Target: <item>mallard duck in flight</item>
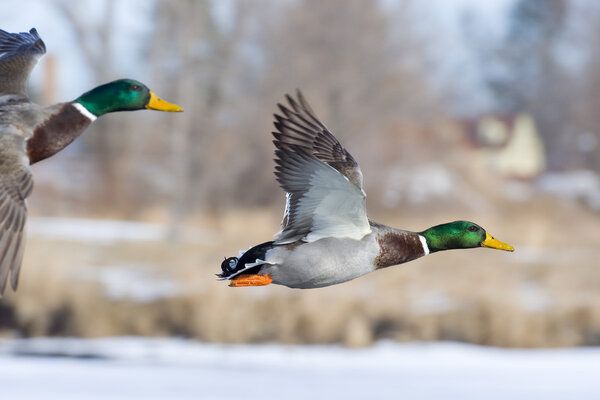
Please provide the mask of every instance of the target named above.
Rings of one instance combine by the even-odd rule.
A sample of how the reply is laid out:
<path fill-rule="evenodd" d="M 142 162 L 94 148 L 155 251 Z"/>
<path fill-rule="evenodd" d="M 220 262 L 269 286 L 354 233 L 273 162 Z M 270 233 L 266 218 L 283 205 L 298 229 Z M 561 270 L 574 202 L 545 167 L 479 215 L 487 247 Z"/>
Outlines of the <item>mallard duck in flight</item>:
<path fill-rule="evenodd" d="M 227 258 L 221 265 L 222 273 L 217 275 L 234 287 L 267 285 L 273 283 L 295 288 L 318 288 L 345 282 L 382 268 L 404 263 L 438 251 L 482 247 L 513 251 L 513 247 L 494 238 L 480 226 L 472 222 L 458 221 L 438 225 L 420 232 L 400 230 L 369 220 L 366 211 L 366 195 L 362 186 L 362 173 L 358 164 L 314 113 L 299 91 L 296 100 L 287 95 L 288 106 L 278 105 L 282 115 L 275 115 L 275 148 L 276 162 L 275 175 L 281 187 L 286 193 L 286 204 L 281 229 L 274 240 L 251 248 L 237 257 Z"/>
<path fill-rule="evenodd" d="M 9 276 L 13 291 L 17 288 L 19 273 L 24 249 L 23 234 L 26 217 L 26 198 L 30 195 L 33 185 L 30 165 L 49 157 L 58 152 L 80 135 L 97 118 L 109 112 L 148 109 L 177 112 L 183 110 L 178 106 L 167 102 L 159 98 L 142 83 L 129 79 L 117 80 L 92 89 L 74 100 L 45 107 L 32 103 L 27 96 L 27 85 L 30 72 L 46 51 L 46 46 L 34 28 L 28 32 L 10 33 L 0 29 L 0 297 L 4 292 Z"/>

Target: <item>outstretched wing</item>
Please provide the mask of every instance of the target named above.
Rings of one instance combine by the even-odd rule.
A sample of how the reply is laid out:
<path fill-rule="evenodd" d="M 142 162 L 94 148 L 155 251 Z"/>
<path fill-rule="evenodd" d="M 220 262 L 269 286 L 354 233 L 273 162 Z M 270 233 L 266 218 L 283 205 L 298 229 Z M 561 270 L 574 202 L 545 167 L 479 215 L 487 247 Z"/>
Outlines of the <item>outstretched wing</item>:
<path fill-rule="evenodd" d="M 35 28 L 28 32 L 16 33 L 10 33 L 0 29 L 0 96 L 8 94 L 14 94 L 27 96 L 27 84 L 30 73 L 40 57 L 46 52 L 45 44 L 39 36 Z"/>
<path fill-rule="evenodd" d="M 4 291 L 10 274 L 11 288 L 16 289 L 24 250 L 23 235 L 26 218 L 26 207 L 25 200 L 31 192 L 33 185 L 32 176 L 24 151 L 23 139 L 16 135 L 2 135 L 0 139 L 0 261 L 0 296 Z"/>
<path fill-rule="evenodd" d="M 275 126 L 278 132 L 273 132 L 276 158 L 276 169 L 275 174 L 280 185 L 286 192 L 286 206 L 281 230 L 277 236 L 276 244 L 290 243 L 300 239 L 310 242 L 326 237 L 342 237 L 360 239 L 371 231 L 366 213 L 366 195 L 362 188 L 362 174 L 358 164 L 314 113 L 299 90 L 295 101 L 290 95 L 286 96 L 290 108 L 278 104 L 283 115 L 275 115 Z"/>

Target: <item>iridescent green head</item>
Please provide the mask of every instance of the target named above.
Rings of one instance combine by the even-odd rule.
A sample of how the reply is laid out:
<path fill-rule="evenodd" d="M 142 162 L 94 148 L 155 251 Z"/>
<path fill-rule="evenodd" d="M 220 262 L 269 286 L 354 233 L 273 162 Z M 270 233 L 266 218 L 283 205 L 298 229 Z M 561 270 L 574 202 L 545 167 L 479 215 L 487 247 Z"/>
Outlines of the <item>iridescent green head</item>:
<path fill-rule="evenodd" d="M 172 112 L 178 112 L 183 111 L 179 106 L 169 103 L 159 98 L 142 83 L 131 79 L 120 79 L 97 87 L 85 93 L 74 101 L 80 104 L 97 117 L 107 113 L 119 111 L 129 111 L 145 109 L 149 109 Z"/>
<path fill-rule="evenodd" d="M 490 235 L 480 226 L 472 222 L 466 221 L 456 221 L 439 225 L 430 228 L 420 233 L 426 240 L 430 252 L 453 249 L 473 248 L 480 247 L 486 247 L 509 251 L 514 251 L 513 247 L 494 238 Z"/>

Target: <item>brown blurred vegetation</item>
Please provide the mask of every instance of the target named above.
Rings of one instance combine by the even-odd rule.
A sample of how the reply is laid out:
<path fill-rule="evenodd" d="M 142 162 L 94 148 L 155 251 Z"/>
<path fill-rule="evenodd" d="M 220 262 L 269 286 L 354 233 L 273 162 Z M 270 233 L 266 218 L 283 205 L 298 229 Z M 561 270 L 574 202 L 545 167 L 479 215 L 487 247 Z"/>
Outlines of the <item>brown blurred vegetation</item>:
<path fill-rule="evenodd" d="M 231 249 L 246 247 L 251 236 L 257 241 L 268 240 L 279 219 L 271 209 L 249 209 L 196 219 L 192 223 L 212 233 L 214 240 L 203 242 L 131 242 L 108 244 L 30 237 L 20 291 L 8 294 L 3 303 L 0 331 L 4 334 L 18 333 L 25 336 L 56 335 L 91 337 L 110 335 L 175 335 L 216 342 L 344 343 L 349 346 L 364 346 L 382 338 L 400 341 L 425 340 L 452 340 L 507 347 L 540 347 L 600 345 L 600 278 L 595 262 L 600 256 L 597 237 L 594 233 L 600 218 L 589 211 L 559 207 L 552 201 L 545 200 L 511 210 L 495 207 L 490 211 L 467 214 L 501 234 L 518 248 L 514 254 L 482 249 L 434 254 L 412 263 L 376 272 L 347 283 L 323 289 L 297 290 L 274 286 L 255 288 L 230 288 L 213 276 L 224 253 L 231 256 Z M 447 212 L 411 212 L 378 216 L 394 225 L 421 230 L 427 222 L 447 219 Z M 134 273 L 120 284 L 125 291 L 116 293 L 97 278 L 116 269 Z M 176 292 L 139 299 L 133 294 L 149 283 L 154 285 L 173 284 Z M 239 228 L 239 220 L 252 227 L 252 236 Z M 456 215 L 467 215 L 465 210 L 455 209 Z M 557 222 L 565 227 L 561 231 L 554 229 Z"/>
<path fill-rule="evenodd" d="M 142 70 L 151 89 L 185 108 L 184 114 L 126 113 L 104 117 L 88 130 L 78 149 L 35 166 L 36 188 L 30 203 L 30 215 L 86 216 L 155 221 L 170 225 L 172 234 L 164 242 L 103 245 L 30 236 L 19 291 L 0 301 L 0 332 L 28 335 L 183 335 L 209 341 L 368 344 L 377 339 L 412 340 L 457 340 L 490 345 L 531 347 L 600 344 L 600 275 L 598 271 L 600 215 L 577 198 L 566 201 L 538 192 L 537 177 L 518 179 L 483 168 L 468 139 L 464 121 L 487 115 L 532 114 L 544 144 L 549 171 L 600 170 L 598 85 L 600 81 L 600 8 L 596 3 L 565 0 L 516 0 L 508 13 L 505 34 L 494 40 L 477 16 L 464 14 L 463 39 L 481 79 L 476 94 L 461 86 L 463 70 L 455 70 L 453 79 L 442 79 L 456 65 L 452 49 L 443 49 L 435 22 L 423 2 L 360 0 L 239 0 L 226 3 L 205 0 L 153 1 Z M 272 116 L 285 93 L 290 93 L 300 87 L 320 117 L 361 164 L 371 217 L 392 226 L 416 230 L 453 219 L 473 219 L 518 249 L 513 255 L 483 250 L 438 254 L 331 288 L 303 291 L 274 287 L 233 290 L 213 278 L 223 257 L 268 239 L 277 231 L 285 197 L 273 179 Z M 112 22 L 117 2 L 108 0 L 96 29 L 86 30 L 86 16 L 66 1 L 55 1 L 69 26 L 81 35 L 80 48 L 99 83 L 119 76 L 109 55 L 120 36 Z M 176 283 L 181 292 L 144 302 L 107 296 L 104 285 L 81 276 L 82 265 L 101 269 L 119 265 L 141 264 L 145 273 Z M 180 241 L 184 227 L 208 229 L 213 237 L 204 244 Z M 409 184 L 421 190 L 433 187 L 425 196 L 389 195 Z M 436 192 L 435 179 L 441 174 L 452 189 Z M 473 104 L 472 98 L 485 98 L 484 104 Z M 405 174 L 428 180 L 412 182 Z M 50 53 L 54 44 L 45 38 Z"/>

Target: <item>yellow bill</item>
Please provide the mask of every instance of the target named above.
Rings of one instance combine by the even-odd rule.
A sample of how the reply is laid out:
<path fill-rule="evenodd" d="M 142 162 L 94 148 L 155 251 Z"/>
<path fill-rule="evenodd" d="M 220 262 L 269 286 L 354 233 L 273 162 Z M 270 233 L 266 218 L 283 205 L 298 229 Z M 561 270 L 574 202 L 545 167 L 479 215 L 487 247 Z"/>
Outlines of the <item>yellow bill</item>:
<path fill-rule="evenodd" d="M 481 244 L 482 247 L 486 247 L 491 248 L 507 251 L 514 251 L 513 247 L 492 237 L 489 233 L 486 233 L 486 238 Z"/>
<path fill-rule="evenodd" d="M 157 96 L 150 90 L 150 99 L 146 107 L 148 109 L 163 111 L 170 112 L 182 112 L 183 110 L 181 107 L 163 100 Z"/>

